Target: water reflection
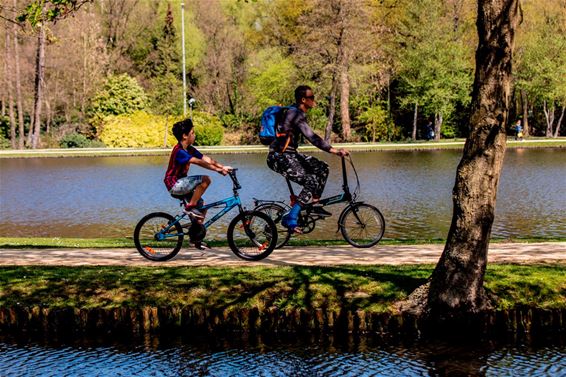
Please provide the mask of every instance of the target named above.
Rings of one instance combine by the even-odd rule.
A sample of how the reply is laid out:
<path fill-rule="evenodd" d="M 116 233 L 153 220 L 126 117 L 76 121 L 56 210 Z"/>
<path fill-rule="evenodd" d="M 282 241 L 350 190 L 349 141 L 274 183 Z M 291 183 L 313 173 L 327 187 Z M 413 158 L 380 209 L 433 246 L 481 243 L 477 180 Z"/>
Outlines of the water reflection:
<path fill-rule="evenodd" d="M 460 345 L 436 342 L 402 344 L 380 342 L 370 337 L 351 339 L 300 340 L 276 339 L 239 339 L 233 336 L 230 340 L 215 338 L 147 338 L 142 341 L 121 342 L 86 339 L 63 341 L 32 341 L 8 339 L 0 337 L 0 374 L 24 376 L 40 375 L 51 376 L 114 376 L 118 375 L 137 376 L 384 376 L 462 376 L 486 375 L 491 376 L 558 376 L 566 367 L 566 348 L 562 343 L 543 346 L 513 345 L 501 345 L 494 343 L 483 343 Z"/>
<path fill-rule="evenodd" d="M 130 236 L 137 221 L 148 212 L 159 211 L 176 212 L 179 204 L 166 193 L 162 180 L 168 156 L 153 157 L 110 157 L 90 158 L 0 159 L 0 206 L 2 214 L 0 221 L 0 236 L 101 237 L 119 237 Z M 387 224 L 385 238 L 446 238 L 451 219 L 452 205 L 451 195 L 456 168 L 461 156 L 461 151 L 421 151 L 417 152 L 366 152 L 353 155 L 361 182 L 362 199 L 379 207 L 385 216 Z M 500 183 L 495 221 L 492 234 L 496 237 L 566 237 L 566 204 L 562 187 L 566 186 L 566 153 L 559 149 L 523 150 L 507 150 Z M 241 194 L 244 203 L 250 207 L 253 197 L 268 199 L 288 200 L 288 193 L 283 179 L 266 168 L 263 154 L 214 156 L 219 160 L 240 168 L 239 175 L 243 188 Z M 333 155 L 317 154 L 331 165 L 331 172 L 325 195 L 333 195 L 341 191 L 340 160 Z M 204 198 L 211 200 L 231 195 L 231 180 L 212 172 L 213 184 Z M 318 224 L 315 232 L 307 237 L 339 238 L 335 216 Z M 222 238 L 231 216 L 227 216 L 208 233 L 210 237 Z M 193 174 L 204 173 L 199 167 L 191 167 Z M 337 206 L 330 210 L 337 215 L 342 208 Z M 350 186 L 354 185 L 350 173 Z"/>

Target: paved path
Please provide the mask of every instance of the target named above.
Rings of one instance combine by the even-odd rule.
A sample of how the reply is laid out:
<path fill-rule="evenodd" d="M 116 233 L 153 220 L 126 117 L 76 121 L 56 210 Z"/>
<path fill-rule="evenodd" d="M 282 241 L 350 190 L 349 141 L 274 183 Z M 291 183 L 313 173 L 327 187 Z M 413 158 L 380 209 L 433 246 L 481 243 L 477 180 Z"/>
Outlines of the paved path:
<path fill-rule="evenodd" d="M 133 249 L 0 249 L 0 265 L 58 265 L 81 266 L 95 265 L 176 266 L 225 266 L 248 265 L 327 265 L 350 264 L 388 264 L 393 265 L 423 263 L 436 263 L 441 255 L 444 245 L 429 245 L 380 245 L 367 249 L 357 249 L 350 246 L 304 247 L 287 247 L 274 251 L 267 259 L 257 262 L 249 262 L 239 259 L 227 248 L 214 248 L 204 252 L 191 248 L 183 248 L 174 259 L 166 262 L 151 262 L 146 260 Z M 551 243 L 491 243 L 488 257 L 489 262 L 538 263 L 566 263 L 566 242 L 553 242 Z"/>

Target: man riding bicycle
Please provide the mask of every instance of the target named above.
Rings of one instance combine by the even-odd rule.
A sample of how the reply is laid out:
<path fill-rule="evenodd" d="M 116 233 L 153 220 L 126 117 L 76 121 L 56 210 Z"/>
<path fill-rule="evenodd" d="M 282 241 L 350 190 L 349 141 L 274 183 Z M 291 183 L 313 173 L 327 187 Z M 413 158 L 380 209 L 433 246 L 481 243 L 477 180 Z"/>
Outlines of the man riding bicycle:
<path fill-rule="evenodd" d="M 291 210 L 282 217 L 282 224 L 290 230 L 297 233 L 302 231 L 297 228 L 299 213 L 304 206 L 310 203 L 314 204 L 319 201 L 325 186 L 329 172 L 328 165 L 312 156 L 302 154 L 297 151 L 299 140 L 301 133 L 312 144 L 323 151 L 341 156 L 350 154 L 345 148 L 337 149 L 313 132 L 306 120 L 306 113 L 312 108 L 316 106 L 315 97 L 311 88 L 302 84 L 295 89 L 295 104 L 289 108 L 278 126 L 277 137 L 270 146 L 267 161 L 268 167 L 291 181 L 300 184 L 303 188 Z M 322 208 L 312 207 L 319 214 L 329 216 L 330 214 Z"/>

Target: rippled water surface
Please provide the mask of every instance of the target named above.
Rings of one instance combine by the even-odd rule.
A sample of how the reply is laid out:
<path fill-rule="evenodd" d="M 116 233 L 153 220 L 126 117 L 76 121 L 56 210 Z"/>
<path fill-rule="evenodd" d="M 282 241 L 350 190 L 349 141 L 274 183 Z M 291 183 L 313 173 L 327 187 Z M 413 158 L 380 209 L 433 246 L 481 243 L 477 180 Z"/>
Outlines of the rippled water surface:
<path fill-rule="evenodd" d="M 1 201 L 0 236 L 101 237 L 117 237 L 130 236 L 137 221 L 147 213 L 155 211 L 176 212 L 179 208 L 176 201 L 169 197 L 162 182 L 168 156 L 153 157 L 128 157 L 13 159 L 0 159 L 0 187 Z M 446 238 L 452 215 L 451 193 L 454 183 L 456 168 L 461 156 L 461 151 L 421 151 L 417 152 L 374 152 L 354 153 L 353 158 L 359 174 L 362 192 L 361 199 L 380 208 L 387 220 L 385 238 Z M 496 216 L 492 234 L 496 237 L 566 237 L 566 151 L 559 149 L 510 149 L 506 153 L 498 194 Z M 225 163 L 239 168 L 239 177 L 243 187 L 241 194 L 243 202 L 248 207 L 252 205 L 252 198 L 288 200 L 288 191 L 283 179 L 266 167 L 264 154 L 220 155 L 213 157 Z M 331 172 L 325 195 L 336 195 L 341 189 L 340 159 L 320 152 L 316 156 L 330 163 Z M 214 181 L 205 196 L 207 202 L 231 196 L 231 180 L 209 171 Z M 329 207 L 335 216 L 317 224 L 317 230 L 307 237 L 328 238 L 329 234 L 338 239 L 336 222 L 341 206 Z M 232 215 L 227 215 L 209 231 L 209 238 L 221 238 Z M 191 174 L 197 174 L 205 172 L 197 167 L 191 167 Z M 350 187 L 354 187 L 353 177 L 350 173 Z"/>
<path fill-rule="evenodd" d="M 91 342 L 84 340 L 64 343 L 50 342 L 26 342 L 0 339 L 0 375 L 5 376 L 272 376 L 433 376 L 439 375 L 534 376 L 564 376 L 566 349 L 563 345 L 539 346 L 499 346 L 491 344 L 481 344 L 458 346 L 441 343 L 414 344 L 409 346 L 380 344 L 362 339 L 354 343 L 343 342 L 338 345 L 333 342 L 256 342 L 185 340 L 180 339 L 161 341 L 151 339 L 144 342 L 119 343 Z"/>

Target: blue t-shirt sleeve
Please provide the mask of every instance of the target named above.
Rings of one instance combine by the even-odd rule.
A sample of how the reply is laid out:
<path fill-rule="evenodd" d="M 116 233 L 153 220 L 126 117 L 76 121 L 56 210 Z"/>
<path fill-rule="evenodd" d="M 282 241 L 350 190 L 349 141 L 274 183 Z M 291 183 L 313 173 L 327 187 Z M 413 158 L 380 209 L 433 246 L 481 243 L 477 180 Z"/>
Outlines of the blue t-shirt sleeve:
<path fill-rule="evenodd" d="M 203 155 L 196 148 L 192 147 L 190 147 L 187 151 L 183 150 L 179 150 L 175 158 L 176 163 L 182 165 L 183 165 L 189 162 L 191 158 L 195 157 L 199 159 L 202 159 Z"/>
<path fill-rule="evenodd" d="M 196 148 L 191 146 L 189 149 L 190 154 L 194 157 L 199 158 L 197 159 L 201 159 L 203 158 L 203 154 L 196 149 Z"/>

